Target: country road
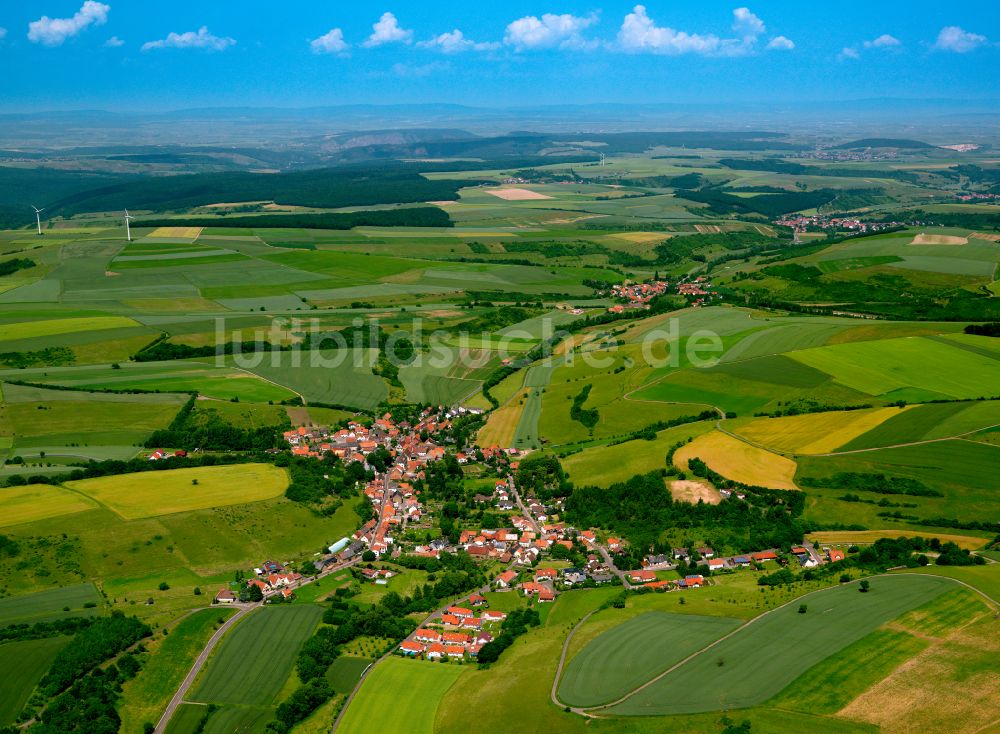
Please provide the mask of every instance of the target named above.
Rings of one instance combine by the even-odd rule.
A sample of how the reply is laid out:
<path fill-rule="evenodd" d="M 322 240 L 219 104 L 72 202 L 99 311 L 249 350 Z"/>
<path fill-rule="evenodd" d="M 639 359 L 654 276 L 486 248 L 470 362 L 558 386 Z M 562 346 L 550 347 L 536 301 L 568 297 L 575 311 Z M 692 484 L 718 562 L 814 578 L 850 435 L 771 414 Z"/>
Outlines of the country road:
<path fill-rule="evenodd" d="M 242 607 L 216 631 L 205 646 L 172 698 L 156 726 L 153 734 L 162 734 L 166 729 L 168 723 L 196 678 L 216 645 L 229 630 L 241 619 L 254 609 L 260 607 L 255 605 L 251 607 Z"/>
<path fill-rule="evenodd" d="M 565 706 L 558 699 L 557 691 L 562 675 L 570 643 L 577 630 L 595 613 L 600 610 L 595 609 L 589 612 L 577 622 L 567 636 L 563 645 L 558 665 L 554 677 L 551 689 L 550 696 L 552 703 L 558 707 Z M 582 710 L 573 709 L 575 712 L 590 716 L 589 714 L 584 714 Z"/>

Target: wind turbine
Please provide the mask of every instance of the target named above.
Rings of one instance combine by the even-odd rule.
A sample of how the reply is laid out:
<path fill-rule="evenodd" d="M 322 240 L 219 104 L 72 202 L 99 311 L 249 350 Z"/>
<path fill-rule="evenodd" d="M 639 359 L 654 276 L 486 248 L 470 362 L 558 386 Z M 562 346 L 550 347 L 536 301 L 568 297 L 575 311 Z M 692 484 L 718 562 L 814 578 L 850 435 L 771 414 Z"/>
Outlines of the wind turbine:
<path fill-rule="evenodd" d="M 124 220 L 126 225 L 127 235 L 127 240 L 131 243 L 130 225 L 130 221 L 134 218 L 129 214 L 127 209 L 125 209 Z"/>
<path fill-rule="evenodd" d="M 44 210 L 44 208 L 40 209 L 31 205 L 36 214 L 36 218 L 37 230 L 38 235 L 43 235 L 40 223 L 40 212 Z"/>

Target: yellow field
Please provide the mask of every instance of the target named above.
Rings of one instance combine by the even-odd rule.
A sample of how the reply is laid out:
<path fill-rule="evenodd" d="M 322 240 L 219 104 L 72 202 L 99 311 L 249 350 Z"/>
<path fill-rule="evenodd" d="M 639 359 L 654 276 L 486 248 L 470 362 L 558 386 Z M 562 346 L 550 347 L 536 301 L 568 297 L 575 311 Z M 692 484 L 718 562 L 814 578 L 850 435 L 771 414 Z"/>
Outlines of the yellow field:
<path fill-rule="evenodd" d="M 9 341 L 28 338 L 53 336 L 61 334 L 139 326 L 133 319 L 121 316 L 99 316 L 55 319 L 4 324 L 0 334 L 0 341 Z"/>
<path fill-rule="evenodd" d="M 182 238 L 197 239 L 200 235 L 203 229 L 202 227 L 158 227 L 146 237 L 155 238 Z"/>
<path fill-rule="evenodd" d="M 982 548 L 989 542 L 985 539 L 966 535 L 944 534 L 932 530 L 920 531 L 887 530 L 846 531 L 821 531 L 809 534 L 811 539 L 821 544 L 840 545 L 863 544 L 871 544 L 881 538 L 913 537 L 915 535 L 922 535 L 926 537 L 937 537 L 943 542 L 953 542 L 963 549 L 974 550 Z"/>
<path fill-rule="evenodd" d="M 96 508 L 97 504 L 89 499 L 65 488 L 41 484 L 35 484 L 18 487 L 11 487 L 0 489 L 0 506 L 3 510 L 0 514 L 0 527 L 4 527 L 36 521 Z"/>
<path fill-rule="evenodd" d="M 765 450 L 752 446 L 714 429 L 679 449 L 674 456 L 675 465 L 687 471 L 687 460 L 697 457 L 706 463 L 710 468 L 729 479 L 747 484 L 777 489 L 798 489 L 793 480 L 797 466 L 794 461 Z"/>
<path fill-rule="evenodd" d="M 954 236 L 942 235 L 937 235 L 921 233 L 915 236 L 909 244 L 914 245 L 963 245 L 968 243 L 967 238 Z"/>
<path fill-rule="evenodd" d="M 239 465 L 191 468 L 135 473 L 69 482 L 65 485 L 93 498 L 128 520 L 229 505 L 255 502 L 281 496 L 289 484 L 286 470 L 267 464 L 243 464 Z"/>
<path fill-rule="evenodd" d="M 634 243 L 641 243 L 656 242 L 670 238 L 675 235 L 669 233 L 659 232 L 631 232 L 617 233 L 613 235 L 614 239 L 622 240 Z"/>
<path fill-rule="evenodd" d="M 1000 234 L 996 234 L 977 232 L 972 232 L 969 237 L 987 241 L 1000 243 Z"/>
<path fill-rule="evenodd" d="M 775 418 L 766 418 L 755 420 L 743 427 L 731 429 L 739 435 L 776 451 L 803 454 L 829 453 L 912 406 L 904 408 L 886 408 L 852 411 L 841 411 Z"/>
<path fill-rule="evenodd" d="M 514 436 L 523 411 L 523 405 L 522 400 L 527 398 L 529 389 L 522 389 L 507 403 L 490 414 L 486 424 L 479 432 L 477 441 L 481 446 L 490 447 L 495 445 L 506 448 L 513 445 Z"/>

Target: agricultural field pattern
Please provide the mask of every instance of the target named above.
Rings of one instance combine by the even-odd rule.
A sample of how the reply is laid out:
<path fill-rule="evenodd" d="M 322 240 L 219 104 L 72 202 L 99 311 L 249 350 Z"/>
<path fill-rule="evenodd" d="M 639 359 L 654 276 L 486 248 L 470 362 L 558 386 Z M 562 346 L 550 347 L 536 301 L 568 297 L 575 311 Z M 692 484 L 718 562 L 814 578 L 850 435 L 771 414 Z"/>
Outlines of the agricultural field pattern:
<path fill-rule="evenodd" d="M 0 181 L 0 734 L 539 734 L 989 734 L 1000 729 L 1000 127 L 985 84 L 1000 37 L 996 8 L 943 8 L 938 39 L 903 35 L 924 13 L 868 14 L 799 7 L 787 14 L 833 37 L 867 28 L 823 55 L 804 36 L 741 7 L 714 33 L 686 31 L 717 11 L 681 1 L 669 28 L 665 10 L 636 4 L 611 36 L 608 8 L 540 9 L 486 33 L 498 9 L 441 36 L 394 12 L 338 6 L 333 28 L 279 47 L 250 33 L 254 7 L 225 31 L 226 10 L 202 3 L 197 30 L 162 31 L 153 9 L 87 1 L 77 8 L 0 10 L 0 54 L 25 61 L 57 94 L 70 70 L 84 87 L 41 113 L 12 80 L 1 82 Z M 617 90 L 636 104 L 561 102 L 586 79 Z M 129 79 L 146 74 L 109 112 L 73 106 L 106 99 L 96 78 Z M 820 69 L 828 89 L 871 90 L 871 100 L 823 102 L 804 93 Z M 320 101 L 339 89 L 335 106 L 295 107 L 301 88 Z M 285 7 L 265 18 L 275 37 L 288 32 Z M 498 79 L 532 99 L 551 93 L 553 102 L 516 104 Z M 698 104 L 654 95 L 678 94 L 698 82 Z M 169 113 L 182 90 L 190 105 Z"/>

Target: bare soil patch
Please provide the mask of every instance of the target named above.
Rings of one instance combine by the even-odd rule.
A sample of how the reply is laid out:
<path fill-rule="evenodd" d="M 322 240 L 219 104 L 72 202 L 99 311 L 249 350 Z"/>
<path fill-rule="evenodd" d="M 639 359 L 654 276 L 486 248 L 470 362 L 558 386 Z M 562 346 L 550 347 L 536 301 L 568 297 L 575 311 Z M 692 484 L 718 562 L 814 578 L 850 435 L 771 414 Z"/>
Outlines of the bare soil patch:
<path fill-rule="evenodd" d="M 721 501 L 721 497 L 717 490 L 703 482 L 690 480 L 675 480 L 670 483 L 670 491 L 675 501 L 681 501 L 696 504 L 700 500 L 708 504 L 719 504 Z"/>
<path fill-rule="evenodd" d="M 485 192 L 498 198 L 509 201 L 538 200 L 544 200 L 554 198 L 526 188 L 509 188 L 484 189 Z"/>
<path fill-rule="evenodd" d="M 968 239 L 963 237 L 944 235 L 938 235 L 922 233 L 915 236 L 909 244 L 914 245 L 963 245 L 968 243 Z"/>

